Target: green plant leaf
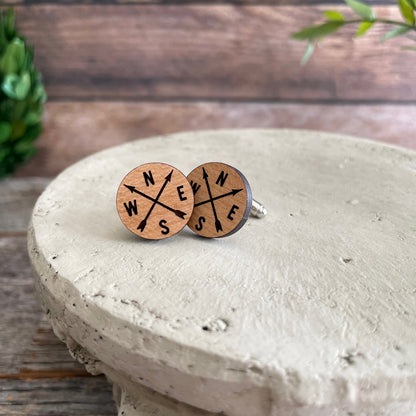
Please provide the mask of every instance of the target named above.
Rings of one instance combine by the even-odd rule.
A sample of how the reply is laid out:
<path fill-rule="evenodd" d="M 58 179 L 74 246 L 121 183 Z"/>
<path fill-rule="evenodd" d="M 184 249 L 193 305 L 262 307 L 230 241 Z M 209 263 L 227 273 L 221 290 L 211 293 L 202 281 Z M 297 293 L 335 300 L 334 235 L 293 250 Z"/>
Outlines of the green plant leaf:
<path fill-rule="evenodd" d="M 415 0 L 406 0 L 410 7 L 414 10 L 416 9 L 416 4 Z"/>
<path fill-rule="evenodd" d="M 9 175 L 15 171 L 17 167 L 34 154 L 35 150 L 34 142 L 42 131 L 41 118 L 43 110 L 43 106 L 46 96 L 41 75 L 36 69 L 33 62 L 34 54 L 34 47 L 27 44 L 25 38 L 16 29 L 13 9 L 11 7 L 8 11 L 0 10 L 0 178 Z"/>
<path fill-rule="evenodd" d="M 410 27 L 400 26 L 398 27 L 393 29 L 386 33 L 380 40 L 382 42 L 383 42 L 394 37 L 404 34 L 411 30 L 411 28 Z"/>
<path fill-rule="evenodd" d="M 308 40 L 310 41 L 316 39 L 322 38 L 331 33 L 337 31 L 340 27 L 344 25 L 344 21 L 330 21 L 320 25 L 307 27 L 296 33 L 292 35 L 293 38 L 299 40 Z"/>
<path fill-rule="evenodd" d="M 416 51 L 416 47 L 409 46 L 405 46 L 400 48 L 403 50 L 409 50 Z"/>
<path fill-rule="evenodd" d="M 3 55 L 0 59 L 0 71 L 6 75 L 18 72 L 21 68 L 24 60 L 25 54 L 25 48 L 24 43 L 21 39 L 16 38 L 12 42 L 8 44 L 6 49 Z"/>
<path fill-rule="evenodd" d="M 27 113 L 24 119 L 24 121 L 28 126 L 33 125 L 39 123 L 41 119 L 41 114 L 42 113 L 38 112 L 31 111 Z"/>
<path fill-rule="evenodd" d="M 31 149 L 33 149 L 33 143 L 30 141 L 18 141 L 14 147 L 15 150 L 19 153 L 27 153 L 31 152 Z"/>
<path fill-rule="evenodd" d="M 12 129 L 10 124 L 8 122 L 2 121 L 0 123 L 0 143 L 5 142 L 9 137 Z"/>
<path fill-rule="evenodd" d="M 30 89 L 30 76 L 28 72 L 24 72 L 21 77 L 20 77 L 15 74 L 10 74 L 6 76 L 4 81 L 2 85 L 2 89 L 5 94 L 11 98 L 18 99 L 16 100 L 21 100 L 25 99 Z"/>
<path fill-rule="evenodd" d="M 35 101 L 39 100 L 41 103 L 45 102 L 47 97 L 43 86 L 44 85 L 39 83 L 35 88 L 32 96 L 34 100 Z"/>
<path fill-rule="evenodd" d="M 343 21 L 344 19 L 344 17 L 340 12 L 332 10 L 327 10 L 329 11 L 324 11 L 323 14 L 328 20 L 335 21 Z"/>
<path fill-rule="evenodd" d="M 18 120 L 11 123 L 12 129 L 12 131 L 10 137 L 11 140 L 15 140 L 21 137 L 25 134 L 26 130 L 26 126 L 23 121 L 19 120 Z"/>
<path fill-rule="evenodd" d="M 5 49 L 7 45 L 7 41 L 6 36 L 2 27 L 1 28 L 1 23 L 2 21 L 0 19 L 0 54 L 2 54 Z"/>
<path fill-rule="evenodd" d="M 2 91 L 3 91 L 8 97 L 17 99 L 16 91 L 16 87 L 19 81 L 19 77 L 15 74 L 13 73 L 6 76 L 1 86 Z"/>
<path fill-rule="evenodd" d="M 314 51 L 314 43 L 310 42 L 309 42 L 304 54 L 301 61 L 301 65 L 305 65 L 308 62 L 312 55 Z"/>
<path fill-rule="evenodd" d="M 408 3 L 406 0 L 398 0 L 398 4 L 402 15 L 406 22 L 413 26 L 415 23 L 415 17 L 413 9 Z"/>
<path fill-rule="evenodd" d="M 14 121 L 19 120 L 23 118 L 27 111 L 27 104 L 25 100 L 18 100 L 14 99 L 13 102 L 13 112 L 11 116 L 9 121 Z"/>
<path fill-rule="evenodd" d="M 19 100 L 21 100 L 25 99 L 30 89 L 30 76 L 28 72 L 24 72 L 20 78 L 16 86 L 16 95 Z"/>
<path fill-rule="evenodd" d="M 37 125 L 29 126 L 24 132 L 24 133 L 19 136 L 19 142 L 32 142 L 39 136 L 42 131 L 42 125 L 40 124 L 35 124 Z"/>
<path fill-rule="evenodd" d="M 360 16 L 364 19 L 369 20 L 374 20 L 375 18 L 375 14 L 372 8 L 363 3 L 356 0 L 345 0 L 345 1 L 351 8 L 354 11 Z"/>
<path fill-rule="evenodd" d="M 7 11 L 5 22 L 5 32 L 7 37 L 10 38 L 14 36 L 15 34 L 15 25 L 14 12 L 12 8 L 9 8 Z"/>
<path fill-rule="evenodd" d="M 361 22 L 358 28 L 356 35 L 356 37 L 359 37 L 363 35 L 371 28 L 374 23 L 375 22 L 369 21 L 364 21 L 362 22 Z"/>

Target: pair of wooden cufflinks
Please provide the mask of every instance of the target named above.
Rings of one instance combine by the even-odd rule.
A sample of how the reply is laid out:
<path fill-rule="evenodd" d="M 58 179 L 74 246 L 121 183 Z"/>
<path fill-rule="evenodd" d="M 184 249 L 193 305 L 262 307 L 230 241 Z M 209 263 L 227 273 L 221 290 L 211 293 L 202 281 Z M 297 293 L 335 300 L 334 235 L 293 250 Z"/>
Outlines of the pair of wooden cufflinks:
<path fill-rule="evenodd" d="M 166 238 L 176 234 L 187 225 L 196 233 L 208 238 L 229 236 L 237 231 L 244 225 L 250 213 L 261 218 L 266 214 L 264 207 L 252 199 L 251 189 L 245 177 L 236 169 L 224 163 L 211 162 L 198 166 L 186 177 L 177 169 L 165 163 L 148 163 L 137 167 L 128 173 L 120 183 L 117 194 L 117 210 L 124 225 L 135 234 L 147 239 L 157 240 Z"/>

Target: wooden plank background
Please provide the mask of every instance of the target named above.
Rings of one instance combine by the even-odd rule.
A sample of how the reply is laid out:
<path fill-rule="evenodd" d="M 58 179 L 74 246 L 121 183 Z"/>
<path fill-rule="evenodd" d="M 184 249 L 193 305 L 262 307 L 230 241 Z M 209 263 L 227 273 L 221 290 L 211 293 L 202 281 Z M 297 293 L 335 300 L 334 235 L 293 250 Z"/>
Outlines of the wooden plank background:
<path fill-rule="evenodd" d="M 0 6 L 15 5 L 18 27 L 35 46 L 36 64 L 43 74 L 49 99 L 44 114 L 44 133 L 37 142 L 38 153 L 30 162 L 16 172 L 13 179 L 0 182 L 0 301 L 3 317 L 0 321 L 0 415 L 116 415 L 110 388 L 104 377 L 92 377 L 70 357 L 64 345 L 56 339 L 34 296 L 32 276 L 26 251 L 26 227 L 33 204 L 49 181 L 40 177 L 50 178 L 81 158 L 106 147 L 149 136 L 187 130 L 244 127 L 278 127 L 322 130 L 360 136 L 416 149 L 414 121 L 416 117 L 415 52 L 402 51 L 399 47 L 413 42 L 400 38 L 379 45 L 378 40 L 387 28 L 376 25 L 363 39 L 353 39 L 355 28 L 348 28 L 325 40 L 306 67 L 299 64 L 306 44 L 289 39 L 291 34 L 304 26 L 321 21 L 321 11 L 328 9 L 347 10 L 342 0 L 119 0 L 0 0 Z M 395 0 L 369 0 L 380 17 L 400 19 Z"/>
<path fill-rule="evenodd" d="M 298 64 L 306 44 L 289 38 L 291 34 L 301 26 L 321 19 L 322 6 L 180 5 L 134 5 L 41 5 L 18 8 L 20 27 L 37 47 L 36 58 L 39 68 L 44 75 L 50 99 L 103 99 L 108 100 L 167 99 L 252 100 L 283 100 L 341 102 L 358 100 L 400 102 L 414 101 L 416 86 L 409 82 L 408 75 L 413 68 L 412 59 L 406 59 L 410 52 L 391 47 L 391 42 L 375 45 L 385 28 L 376 25 L 371 34 L 355 42 L 347 40 L 354 34 L 354 27 L 343 30 L 341 36 L 328 39 L 318 55 L 306 68 Z M 377 15 L 400 19 L 395 6 L 376 7 Z"/>
<path fill-rule="evenodd" d="M 31 162 L 17 172 L 15 176 L 53 176 L 72 163 L 97 150 L 123 142 L 153 135 L 193 129 L 245 127 L 288 127 L 331 131 L 366 137 L 415 148 L 413 124 L 416 100 L 416 86 L 414 71 L 415 52 L 401 50 L 400 46 L 413 43 L 409 39 L 398 39 L 383 43 L 377 42 L 387 28 L 376 24 L 364 38 L 352 39 L 356 28 L 350 27 L 327 39 L 305 67 L 299 64 L 306 44 L 291 39 L 290 35 L 304 26 L 321 21 L 322 10 L 334 8 L 352 16 L 352 12 L 339 0 L 331 2 L 270 0 L 258 2 L 253 0 L 231 1 L 75 1 L 12 0 L 1 4 L 15 4 L 19 28 L 35 46 L 36 64 L 43 74 L 49 98 L 45 113 L 45 132 L 38 142 L 39 152 Z M 380 17 L 401 19 L 395 1 L 371 2 Z"/>

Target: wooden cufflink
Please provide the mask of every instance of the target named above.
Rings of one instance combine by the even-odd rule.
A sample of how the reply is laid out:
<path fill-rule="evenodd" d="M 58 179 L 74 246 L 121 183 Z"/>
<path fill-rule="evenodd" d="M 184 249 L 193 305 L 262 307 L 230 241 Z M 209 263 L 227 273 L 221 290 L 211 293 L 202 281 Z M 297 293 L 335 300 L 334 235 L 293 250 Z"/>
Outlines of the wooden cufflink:
<path fill-rule="evenodd" d="M 186 177 L 177 169 L 165 163 L 148 163 L 137 167 L 128 173 L 121 182 L 118 189 L 116 201 L 118 213 L 124 225 L 135 234 L 147 239 L 157 240 L 169 237 L 177 233 L 184 228 L 191 216 L 193 210 L 194 200 L 193 191 Z"/>
<path fill-rule="evenodd" d="M 262 205 L 252 199 L 252 193 L 248 182 L 242 173 L 236 169 L 224 163 L 211 162 L 199 166 L 192 171 L 187 177 L 193 190 L 194 196 L 194 209 L 188 225 L 193 231 L 202 236 L 211 238 L 228 236 L 238 231 L 246 222 L 250 214 L 259 217 L 266 215 L 266 211 Z"/>

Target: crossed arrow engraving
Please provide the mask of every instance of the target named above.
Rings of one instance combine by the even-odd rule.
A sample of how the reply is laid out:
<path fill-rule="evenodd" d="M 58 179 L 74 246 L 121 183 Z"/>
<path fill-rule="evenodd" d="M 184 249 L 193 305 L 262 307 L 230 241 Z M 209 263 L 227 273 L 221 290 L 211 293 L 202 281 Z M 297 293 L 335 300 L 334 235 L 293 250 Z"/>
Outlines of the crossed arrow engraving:
<path fill-rule="evenodd" d="M 142 220 L 137 228 L 142 232 L 146 228 L 147 221 L 153 210 L 156 204 L 157 204 L 174 213 L 178 218 L 184 219 L 186 213 L 182 211 L 174 209 L 167 205 L 159 201 L 159 199 L 163 192 L 168 182 L 170 182 L 172 176 L 173 168 L 170 173 L 165 177 L 165 180 L 156 197 L 157 198 L 153 198 L 142 192 L 138 190 L 133 186 L 128 185 L 124 184 L 125 187 L 129 189 L 132 193 L 136 193 L 154 202 L 153 203 L 146 215 L 144 219 Z"/>
<path fill-rule="evenodd" d="M 214 214 L 216 231 L 218 232 L 223 230 L 222 225 L 219 219 L 218 218 L 215 206 L 214 201 L 231 195 L 233 196 L 237 194 L 239 192 L 243 190 L 244 189 L 234 189 L 231 191 L 227 193 L 214 197 L 212 197 L 212 195 L 208 179 L 208 175 L 204 167 L 203 168 L 203 178 L 206 184 L 209 196 L 209 199 L 198 203 L 194 205 L 194 207 L 198 207 L 199 206 L 207 203 L 211 203 L 211 206 Z"/>
<path fill-rule="evenodd" d="M 156 197 L 156 199 L 140 191 L 134 186 L 124 184 L 125 187 L 129 189 L 131 193 L 136 193 L 153 202 L 144 219 L 142 220 L 137 228 L 142 232 L 146 227 L 148 218 L 149 218 L 156 204 L 157 204 L 174 213 L 178 218 L 185 219 L 186 213 L 180 210 L 175 209 L 159 201 L 159 199 L 168 183 L 171 181 L 173 170 L 165 177 L 165 180 Z M 244 189 L 232 189 L 231 191 L 224 194 L 213 197 L 211 191 L 206 170 L 203 167 L 203 176 L 209 195 L 209 199 L 199 202 L 194 205 L 195 208 L 210 202 L 214 214 L 216 231 L 218 232 L 223 230 L 222 225 L 218 217 L 214 201 L 229 196 L 234 196 Z"/>

